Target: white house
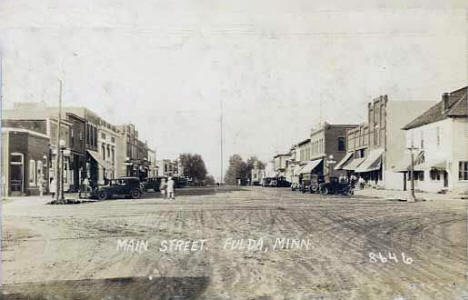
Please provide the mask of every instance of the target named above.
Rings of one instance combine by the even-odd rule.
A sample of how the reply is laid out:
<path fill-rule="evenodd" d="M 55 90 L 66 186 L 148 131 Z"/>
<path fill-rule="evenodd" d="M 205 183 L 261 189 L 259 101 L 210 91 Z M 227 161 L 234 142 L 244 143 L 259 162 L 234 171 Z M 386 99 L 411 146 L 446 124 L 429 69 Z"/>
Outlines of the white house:
<path fill-rule="evenodd" d="M 415 165 L 415 187 L 419 190 L 435 192 L 447 190 L 459 193 L 468 193 L 468 115 L 467 92 L 468 86 L 449 93 L 443 93 L 441 101 L 426 111 L 403 128 L 406 132 L 408 145 L 418 149 L 414 151 L 416 160 Z M 406 180 L 409 180 L 409 161 L 408 156 L 401 163 Z"/>

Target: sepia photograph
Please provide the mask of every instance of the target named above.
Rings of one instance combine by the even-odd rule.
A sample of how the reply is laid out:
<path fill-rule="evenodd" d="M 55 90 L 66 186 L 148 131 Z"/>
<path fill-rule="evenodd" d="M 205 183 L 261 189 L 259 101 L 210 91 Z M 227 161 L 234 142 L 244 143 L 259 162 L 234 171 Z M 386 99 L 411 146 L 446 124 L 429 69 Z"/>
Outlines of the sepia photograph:
<path fill-rule="evenodd" d="M 1 202 L 0 299 L 65 300 L 190 300 L 375 300 L 468 300 L 468 2 L 464 0 L 176 0 L 0 0 Z"/>

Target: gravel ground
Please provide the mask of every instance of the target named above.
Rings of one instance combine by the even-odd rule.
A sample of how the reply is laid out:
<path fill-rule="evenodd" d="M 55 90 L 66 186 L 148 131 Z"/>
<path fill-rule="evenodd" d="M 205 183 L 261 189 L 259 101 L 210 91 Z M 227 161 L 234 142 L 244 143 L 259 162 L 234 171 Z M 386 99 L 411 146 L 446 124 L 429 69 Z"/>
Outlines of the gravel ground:
<path fill-rule="evenodd" d="M 410 203 L 357 196 L 351 198 L 298 193 L 283 189 L 254 187 L 241 189 L 200 189 L 181 193 L 175 201 L 164 200 L 151 193 L 138 200 L 114 200 L 74 205 L 45 205 L 46 199 L 32 198 L 11 198 L 2 202 L 2 273 L 4 297 L 14 299 L 164 299 L 468 299 L 466 280 L 467 267 L 467 201 L 453 200 Z M 235 249 L 230 239 L 255 245 L 249 249 Z M 165 251 L 164 241 L 175 240 L 171 251 Z M 282 238 L 285 244 L 274 243 Z M 127 240 L 127 247 L 119 243 Z"/>

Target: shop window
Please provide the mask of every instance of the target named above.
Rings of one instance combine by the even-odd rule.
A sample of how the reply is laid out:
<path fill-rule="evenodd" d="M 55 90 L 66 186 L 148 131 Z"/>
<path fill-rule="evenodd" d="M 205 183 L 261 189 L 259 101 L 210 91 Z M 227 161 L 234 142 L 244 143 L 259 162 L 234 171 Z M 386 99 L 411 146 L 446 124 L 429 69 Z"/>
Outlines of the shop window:
<path fill-rule="evenodd" d="M 460 161 L 459 164 L 459 180 L 468 180 L 468 161 Z"/>
<path fill-rule="evenodd" d="M 30 160 L 29 163 L 29 185 L 32 186 L 36 186 L 36 162 L 34 160 Z"/>
<path fill-rule="evenodd" d="M 43 165 L 42 161 L 38 160 L 40 161 L 37 161 L 37 165 L 36 167 L 37 169 L 36 174 L 37 182 L 39 185 L 42 181 L 43 177 Z"/>

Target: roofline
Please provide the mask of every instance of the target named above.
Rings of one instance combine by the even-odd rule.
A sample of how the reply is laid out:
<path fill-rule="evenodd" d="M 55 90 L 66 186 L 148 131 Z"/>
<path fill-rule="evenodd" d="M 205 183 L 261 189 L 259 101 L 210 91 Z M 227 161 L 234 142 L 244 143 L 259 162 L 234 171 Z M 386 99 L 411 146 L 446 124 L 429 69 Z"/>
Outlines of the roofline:
<path fill-rule="evenodd" d="M 2 127 L 2 132 L 17 132 L 28 133 L 28 134 L 43 138 L 48 139 L 50 137 L 41 133 L 26 129 L 21 128 L 7 127 Z"/>

